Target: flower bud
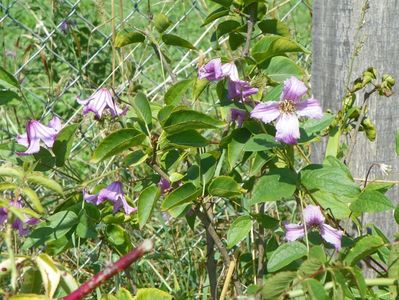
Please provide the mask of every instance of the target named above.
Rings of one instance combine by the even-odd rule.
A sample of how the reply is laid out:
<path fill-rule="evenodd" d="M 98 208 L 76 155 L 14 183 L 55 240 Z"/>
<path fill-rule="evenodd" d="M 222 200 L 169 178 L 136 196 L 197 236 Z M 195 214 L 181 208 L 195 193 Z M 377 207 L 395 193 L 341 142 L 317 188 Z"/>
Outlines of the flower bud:
<path fill-rule="evenodd" d="M 375 126 L 369 118 L 365 118 L 364 120 L 363 118 L 361 125 L 362 125 L 367 137 L 370 141 L 374 141 L 376 137 L 376 130 Z"/>
<path fill-rule="evenodd" d="M 386 82 L 387 86 L 392 87 L 395 85 L 395 79 L 389 74 L 384 74 L 382 78 L 382 81 L 385 82 Z"/>
<path fill-rule="evenodd" d="M 356 95 L 354 94 L 347 94 L 343 99 L 342 101 L 343 109 L 344 110 L 346 111 L 352 107 L 356 98 Z"/>

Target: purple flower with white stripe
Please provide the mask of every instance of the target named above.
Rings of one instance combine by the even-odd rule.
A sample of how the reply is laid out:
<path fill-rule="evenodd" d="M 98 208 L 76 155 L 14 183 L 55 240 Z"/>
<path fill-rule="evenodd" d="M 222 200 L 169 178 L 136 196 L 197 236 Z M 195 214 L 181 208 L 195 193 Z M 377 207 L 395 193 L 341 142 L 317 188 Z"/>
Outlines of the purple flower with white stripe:
<path fill-rule="evenodd" d="M 221 59 L 220 58 L 216 58 L 211 60 L 206 64 L 199 68 L 198 73 L 198 74 L 199 79 L 205 79 L 205 78 L 210 81 L 217 81 L 223 79 L 224 75 L 222 69 Z"/>
<path fill-rule="evenodd" d="M 299 123 L 298 117 L 306 117 L 314 119 L 318 119 L 323 116 L 322 109 L 318 100 L 317 100 L 312 97 L 306 100 L 301 101 L 302 96 L 307 92 L 307 88 L 304 83 L 295 77 L 292 77 L 285 81 L 283 91 L 279 102 L 273 101 L 257 104 L 251 113 L 251 117 L 261 120 L 265 123 L 269 123 L 276 120 L 276 140 L 289 144 L 296 144 L 298 139 L 300 138 Z"/>
<path fill-rule="evenodd" d="M 235 122 L 236 123 L 238 128 L 241 128 L 244 121 L 248 116 L 248 113 L 245 111 L 238 109 L 232 108 L 230 111 L 230 118 L 231 122 Z"/>
<path fill-rule="evenodd" d="M 106 108 L 108 108 L 113 118 L 114 117 L 124 115 L 128 109 L 127 107 L 123 109 L 119 108 L 117 104 L 113 98 L 111 93 L 107 88 L 102 88 L 93 93 L 89 98 L 81 100 L 78 96 L 77 101 L 78 103 L 84 106 L 83 113 L 84 114 L 91 112 L 95 114 L 97 119 L 101 119 L 103 113 Z"/>
<path fill-rule="evenodd" d="M 125 214 L 130 214 L 137 211 L 137 208 L 133 208 L 128 204 L 123 191 L 123 186 L 120 181 L 116 181 L 101 190 L 98 194 L 90 195 L 85 189 L 83 192 L 83 197 L 85 201 L 93 204 L 98 205 L 107 200 L 111 201 L 113 204 L 113 214 L 123 208 Z"/>
<path fill-rule="evenodd" d="M 29 148 L 23 152 L 17 152 L 17 155 L 28 155 L 33 154 L 39 152 L 40 148 L 40 141 L 42 141 L 48 148 L 52 147 L 56 138 L 58 134 L 61 129 L 61 120 L 57 117 L 53 117 L 47 126 L 43 125 L 43 124 L 36 120 L 30 120 L 27 124 L 26 129 L 26 133 L 16 136 L 17 143 Z"/>
<path fill-rule="evenodd" d="M 342 231 L 336 229 L 325 223 L 325 219 L 321 211 L 319 206 L 312 205 L 308 205 L 303 212 L 303 218 L 306 225 L 306 229 L 309 230 L 316 228 L 320 233 L 322 237 L 327 243 L 332 244 L 338 251 L 341 247 L 341 241 L 343 233 Z M 285 239 L 289 241 L 294 241 L 304 236 L 305 234 L 305 226 L 297 224 L 284 224 L 286 231 Z"/>
<path fill-rule="evenodd" d="M 241 80 L 237 80 L 237 81 L 230 80 L 228 83 L 228 99 L 240 99 L 238 100 L 245 101 L 251 95 L 258 93 L 258 88 L 252 87 L 249 82 Z"/>

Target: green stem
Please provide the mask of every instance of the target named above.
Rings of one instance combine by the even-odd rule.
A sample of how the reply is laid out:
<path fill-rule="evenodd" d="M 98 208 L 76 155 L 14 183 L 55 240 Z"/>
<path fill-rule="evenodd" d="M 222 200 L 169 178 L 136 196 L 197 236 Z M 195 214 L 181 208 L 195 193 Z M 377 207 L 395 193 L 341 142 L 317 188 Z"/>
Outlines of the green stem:
<path fill-rule="evenodd" d="M 6 245 L 10 262 L 11 274 L 11 288 L 14 293 L 16 289 L 17 277 L 17 273 L 14 253 L 12 245 L 12 227 L 10 222 L 9 221 L 6 227 L 5 238 Z"/>

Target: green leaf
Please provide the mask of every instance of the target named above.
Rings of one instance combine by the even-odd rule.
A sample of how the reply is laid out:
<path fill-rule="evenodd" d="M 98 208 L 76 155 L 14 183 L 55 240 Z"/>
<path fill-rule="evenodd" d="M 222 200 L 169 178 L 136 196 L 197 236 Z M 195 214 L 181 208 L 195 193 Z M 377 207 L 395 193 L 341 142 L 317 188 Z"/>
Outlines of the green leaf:
<path fill-rule="evenodd" d="M 244 43 L 246 39 L 245 39 L 244 35 L 241 34 L 236 32 L 233 32 L 229 33 L 229 45 L 231 49 L 233 51 L 239 48 Z"/>
<path fill-rule="evenodd" d="M 309 119 L 304 122 L 301 127 L 306 133 L 309 136 L 313 135 L 320 132 L 328 127 L 333 121 L 335 117 L 335 116 L 329 113 L 325 113 L 321 119 Z"/>
<path fill-rule="evenodd" d="M 315 257 L 311 257 L 310 252 L 308 256 L 309 258 L 303 262 L 299 268 L 297 273 L 299 278 L 305 279 L 309 277 L 313 277 L 316 272 L 322 267 L 322 263 L 319 259 Z"/>
<path fill-rule="evenodd" d="M 301 183 L 310 191 L 317 190 L 326 191 L 338 195 L 342 196 L 355 197 L 360 194 L 360 189 L 358 185 L 348 175 L 344 170 L 339 167 L 326 166 L 314 165 L 309 165 L 309 166 L 300 171 Z"/>
<path fill-rule="evenodd" d="M 276 19 L 268 19 L 260 22 L 258 24 L 259 29 L 265 34 L 271 34 L 278 35 L 286 37 L 290 36 L 289 28 L 288 27 L 285 23 L 281 22 Z"/>
<path fill-rule="evenodd" d="M 135 295 L 134 300 L 172 300 L 173 297 L 167 293 L 161 290 L 154 288 L 140 288 L 142 289 L 138 289 L 136 296 Z"/>
<path fill-rule="evenodd" d="M 20 101 L 21 99 L 18 94 L 12 91 L 8 90 L 1 90 L 0 93 L 0 105 L 10 104 L 10 102 L 14 100 L 14 99 Z M 17 105 L 17 102 L 16 103 Z"/>
<path fill-rule="evenodd" d="M 274 300 L 279 299 L 280 296 L 287 290 L 291 283 L 295 278 L 296 276 L 296 272 L 280 272 L 267 279 L 264 283 L 262 291 L 262 299 L 265 300 Z"/>
<path fill-rule="evenodd" d="M 257 182 L 254 187 L 251 201 L 250 202 L 251 205 L 262 202 L 275 201 L 283 199 L 287 199 L 291 198 L 296 189 L 297 185 L 297 174 L 293 171 L 289 169 L 281 168 L 283 169 L 273 169 L 266 175 L 261 177 Z"/>
<path fill-rule="evenodd" d="M 34 157 L 36 161 L 36 165 L 34 169 L 36 171 L 47 171 L 53 168 L 55 164 L 56 159 L 47 148 L 40 147 L 40 148 L 39 152 L 33 154 Z"/>
<path fill-rule="evenodd" d="M 153 185 L 144 189 L 141 193 L 138 199 L 138 218 L 140 229 L 143 228 L 147 221 L 150 217 L 156 202 L 159 199 L 160 195 L 160 191 L 158 187 L 154 185 Z"/>
<path fill-rule="evenodd" d="M 51 300 L 61 279 L 61 272 L 57 268 L 51 257 L 44 253 L 40 253 L 36 258 L 35 261 L 38 268 L 41 274 L 42 280 L 45 288 L 46 294 Z"/>
<path fill-rule="evenodd" d="M 166 139 L 172 146 L 185 148 L 188 147 L 204 147 L 208 145 L 209 141 L 206 139 L 200 134 L 195 130 L 185 130 L 187 131 L 178 132 L 173 134 L 167 135 Z"/>
<path fill-rule="evenodd" d="M 256 220 L 263 228 L 267 229 L 271 229 L 272 230 L 274 229 L 278 226 L 279 222 L 280 221 L 264 213 L 260 213 L 258 214 L 253 214 L 252 217 L 256 219 Z"/>
<path fill-rule="evenodd" d="M 71 293 L 76 290 L 79 286 L 75 279 L 74 278 L 69 272 L 63 271 L 61 274 L 61 280 L 60 284 L 62 288 L 67 294 Z"/>
<path fill-rule="evenodd" d="M 289 242 L 279 246 L 272 254 L 267 264 L 267 268 L 269 272 L 275 272 L 283 268 L 291 263 L 296 260 L 301 258 L 306 255 L 307 251 L 306 246 L 299 242 Z"/>
<path fill-rule="evenodd" d="M 300 67 L 287 57 L 281 56 L 277 56 L 272 58 L 267 66 L 264 71 L 267 76 L 274 81 L 278 82 L 282 82 L 292 76 L 300 77 L 303 76 L 304 71 Z"/>
<path fill-rule="evenodd" d="M 44 212 L 44 209 L 42 205 L 38 196 L 35 191 L 27 187 L 25 187 L 21 189 L 22 194 L 23 194 L 29 198 L 32 203 L 33 207 L 37 212 L 42 213 Z"/>
<path fill-rule="evenodd" d="M 162 204 L 161 207 L 162 210 L 169 210 L 174 208 L 175 207 L 192 202 L 194 200 L 201 194 L 201 190 L 197 189 L 192 183 L 186 183 L 184 184 L 167 195 Z"/>
<path fill-rule="evenodd" d="M 248 140 L 243 149 L 245 151 L 255 152 L 262 151 L 266 151 L 271 150 L 276 147 L 281 147 L 281 144 L 277 142 L 273 136 L 266 134 L 256 134 Z"/>
<path fill-rule="evenodd" d="M 155 15 L 153 21 L 156 29 L 159 33 L 163 33 L 172 23 L 166 15 L 162 13 L 159 13 Z"/>
<path fill-rule="evenodd" d="M 196 50 L 196 47 L 193 45 L 188 41 L 176 35 L 170 34 L 163 34 L 162 36 L 162 40 L 165 44 L 173 46 L 175 46 Z"/>
<path fill-rule="evenodd" d="M 329 192 L 323 191 L 312 191 L 312 196 L 320 205 L 323 209 L 329 211 L 333 217 L 340 220 L 347 218 L 351 215 L 351 211 L 348 205 L 354 198 L 350 198 L 333 194 Z"/>
<path fill-rule="evenodd" d="M 114 43 L 115 48 L 120 48 L 127 45 L 135 43 L 139 43 L 144 42 L 145 38 L 145 37 L 142 33 L 138 32 L 118 32 L 116 37 Z"/>
<path fill-rule="evenodd" d="M 9 84 L 19 89 L 20 85 L 16 78 L 2 67 L 0 65 L 0 80 L 4 81 Z"/>
<path fill-rule="evenodd" d="M 377 191 L 363 191 L 359 196 L 359 198 L 351 204 L 350 208 L 353 212 L 364 213 L 368 212 L 369 213 L 373 212 L 374 213 L 388 210 L 393 209 L 394 206 L 389 198 L 383 194 Z"/>
<path fill-rule="evenodd" d="M 228 151 L 227 154 L 228 161 L 231 169 L 234 168 L 244 152 L 244 148 L 247 142 L 250 138 L 251 137 L 251 133 L 245 128 L 239 128 L 232 131 L 231 136 L 231 141 L 228 143 L 227 148 Z"/>
<path fill-rule="evenodd" d="M 312 278 L 305 280 L 305 285 L 307 292 L 310 296 L 312 300 L 327 300 L 331 299 L 327 294 L 325 290 L 323 285 L 318 281 Z"/>
<path fill-rule="evenodd" d="M 250 216 L 246 215 L 242 216 L 241 216 L 234 220 L 227 232 L 227 247 L 230 248 L 234 247 L 246 237 L 250 231 L 252 227 L 252 220 Z"/>
<path fill-rule="evenodd" d="M 17 294 L 19 295 L 15 295 L 8 298 L 8 300 L 51 300 L 47 296 L 34 294 Z"/>
<path fill-rule="evenodd" d="M 193 90 L 192 93 L 192 97 L 194 101 L 197 100 L 202 93 L 208 85 L 209 83 L 210 82 L 206 79 L 200 79 L 197 77 L 194 82 Z"/>
<path fill-rule="evenodd" d="M 147 126 L 151 126 L 152 120 L 152 115 L 150 105 L 148 100 L 145 94 L 140 92 L 139 91 L 136 96 L 132 102 L 132 105 L 137 115 Z"/>
<path fill-rule="evenodd" d="M 126 166 L 135 166 L 143 163 L 148 158 L 148 154 L 144 152 L 142 151 L 144 150 L 136 150 L 129 154 L 124 158 L 123 163 Z"/>
<path fill-rule="evenodd" d="M 60 184 L 59 184 L 54 180 L 49 178 L 42 175 L 42 173 L 37 172 L 33 172 L 25 177 L 28 182 L 31 183 L 40 185 L 54 191 L 55 192 L 61 195 L 63 195 L 63 190 Z"/>
<path fill-rule="evenodd" d="M 40 293 L 42 288 L 42 281 L 40 271 L 35 268 L 28 268 L 23 274 L 23 276 L 21 288 L 18 293 Z"/>
<path fill-rule="evenodd" d="M 109 224 L 106 228 L 106 237 L 108 241 L 114 249 L 120 255 L 126 254 L 128 252 L 132 249 L 132 242 L 129 235 L 123 227 L 117 224 Z"/>
<path fill-rule="evenodd" d="M 128 128 L 124 129 L 121 129 L 114 132 L 109 135 L 102 141 L 100 143 L 95 150 L 92 156 L 93 163 L 97 163 L 105 159 L 115 155 L 131 147 L 141 144 L 145 138 L 144 134 L 137 130 L 132 128 Z"/>
<path fill-rule="evenodd" d="M 394 278 L 399 280 L 399 245 L 397 244 L 392 244 L 388 260 L 388 272 L 389 278 Z M 399 286 L 393 286 L 395 287 L 390 287 L 392 297 L 396 297 L 399 293 Z"/>
<path fill-rule="evenodd" d="M 234 0 L 211 0 L 211 1 L 221 5 L 227 8 L 229 8 L 231 5 L 233 1 Z"/>
<path fill-rule="evenodd" d="M 381 247 L 385 244 L 382 238 L 378 236 L 364 236 L 357 240 L 354 246 L 351 247 L 347 255 L 344 260 L 345 263 L 352 266 L 358 263 L 361 259 L 365 258 L 375 252 Z"/>
<path fill-rule="evenodd" d="M 399 205 L 397 205 L 394 211 L 394 218 L 396 223 L 399 224 Z"/>
<path fill-rule="evenodd" d="M 79 124 L 73 124 L 63 128 L 58 134 L 52 149 L 56 157 L 56 166 L 61 167 L 65 164 L 65 160 L 68 159 L 72 148 L 73 143 L 74 135 L 76 131 L 79 126 Z"/>
<path fill-rule="evenodd" d="M 175 133 L 181 131 L 185 131 L 191 129 L 209 129 L 221 127 L 224 125 L 224 122 L 218 120 L 211 117 L 206 114 L 197 111 L 186 109 L 181 109 L 172 112 L 164 123 L 163 126 L 164 130 L 169 133 Z"/>
<path fill-rule="evenodd" d="M 241 26 L 241 23 L 235 20 L 225 20 L 227 21 L 220 22 L 217 27 L 216 31 L 219 38 L 224 35 L 233 31 Z"/>
<path fill-rule="evenodd" d="M 274 36 L 266 36 L 259 40 L 254 46 L 252 50 L 252 55 L 258 64 L 262 63 L 267 59 L 277 56 L 281 56 L 289 52 L 306 52 L 300 45 L 293 41 L 289 39 L 284 37 Z"/>
<path fill-rule="evenodd" d="M 164 100 L 165 104 L 170 105 L 177 105 L 183 98 L 183 96 L 188 89 L 192 86 L 194 80 L 192 79 L 187 79 L 176 83 L 168 89 L 166 93 L 165 92 Z"/>
<path fill-rule="evenodd" d="M 217 9 L 209 14 L 204 21 L 204 23 L 200 26 L 202 27 L 214 21 L 215 20 L 220 18 L 229 14 L 229 9 L 227 8 L 221 7 Z"/>
<path fill-rule="evenodd" d="M 119 288 L 118 292 L 116 294 L 116 298 L 119 300 L 133 300 L 133 298 L 131 294 L 127 289 L 123 288 Z"/>
<path fill-rule="evenodd" d="M 23 179 L 24 174 L 22 170 L 23 169 L 10 167 L 5 166 L 1 166 L 0 169 L 0 176 L 11 177 L 21 180 Z"/>
<path fill-rule="evenodd" d="M 242 189 L 240 185 L 231 177 L 227 176 L 220 176 L 213 179 L 208 188 L 208 191 L 210 195 L 221 197 L 227 197 L 227 198 L 231 197 L 238 196 L 242 193 Z"/>

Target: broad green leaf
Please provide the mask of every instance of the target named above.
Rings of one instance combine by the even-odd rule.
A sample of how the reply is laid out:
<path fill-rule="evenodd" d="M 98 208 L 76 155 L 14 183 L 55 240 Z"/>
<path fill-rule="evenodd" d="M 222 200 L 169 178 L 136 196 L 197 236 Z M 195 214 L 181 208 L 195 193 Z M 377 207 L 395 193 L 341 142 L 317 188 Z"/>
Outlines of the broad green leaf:
<path fill-rule="evenodd" d="M 111 246 L 114 248 L 119 255 L 123 255 L 130 251 L 132 248 L 132 242 L 129 235 L 123 227 L 117 224 L 109 224 L 106 228 L 106 237 Z"/>
<path fill-rule="evenodd" d="M 320 190 L 312 192 L 312 196 L 322 208 L 330 213 L 335 218 L 340 220 L 347 218 L 351 215 L 351 211 L 349 208 L 348 204 L 356 198 L 349 198 L 324 191 L 318 191 Z"/>
<path fill-rule="evenodd" d="M 288 27 L 285 23 L 281 22 L 276 19 L 268 19 L 260 22 L 258 24 L 259 29 L 265 34 L 271 34 L 278 35 L 286 37 L 290 36 L 289 28 Z"/>
<path fill-rule="evenodd" d="M 214 196 L 223 197 L 227 197 L 227 198 L 231 197 L 238 196 L 242 193 L 242 189 L 240 185 L 231 177 L 227 176 L 220 176 L 213 179 L 208 188 L 208 191 L 210 195 Z"/>
<path fill-rule="evenodd" d="M 20 85 L 16 78 L 2 67 L 0 65 L 0 81 L 4 81 L 9 84 L 19 89 Z"/>
<path fill-rule="evenodd" d="M 229 34 L 229 45 L 231 49 L 233 51 L 239 48 L 244 43 L 246 39 L 245 39 L 244 35 L 236 32 L 232 32 L 230 33 Z"/>
<path fill-rule="evenodd" d="M 246 237 L 250 231 L 252 227 L 252 220 L 250 216 L 244 215 L 245 216 L 241 216 L 234 220 L 227 232 L 227 247 L 230 248 L 234 247 Z"/>
<path fill-rule="evenodd" d="M 118 292 L 116 294 L 116 298 L 119 300 L 133 300 L 133 296 L 131 294 L 127 289 L 123 288 L 119 288 Z"/>
<path fill-rule="evenodd" d="M 170 145 L 177 147 L 184 147 L 182 148 L 191 147 L 204 147 L 208 145 L 209 141 L 206 139 L 200 134 L 195 130 L 185 130 L 187 131 L 183 131 L 167 135 L 167 137 L 166 138 Z"/>
<path fill-rule="evenodd" d="M 79 286 L 75 279 L 74 278 L 69 272 L 63 271 L 61 273 L 61 279 L 60 284 L 63 289 L 67 294 L 71 293 L 76 290 Z"/>
<path fill-rule="evenodd" d="M 156 202 L 159 198 L 160 194 L 160 191 L 158 187 L 154 185 L 153 185 L 144 189 L 141 193 L 138 199 L 138 219 L 140 228 L 143 228 L 147 221 L 150 217 Z"/>
<path fill-rule="evenodd" d="M 234 0 L 211 0 L 211 1 L 221 5 L 227 8 L 229 8 L 231 5 L 233 1 Z"/>
<path fill-rule="evenodd" d="M 248 151 L 252 152 L 265 151 L 271 150 L 276 147 L 282 147 L 280 143 L 276 141 L 274 137 L 270 135 L 266 134 L 256 134 L 248 140 L 243 149 L 243 151 Z"/>
<path fill-rule="evenodd" d="M 136 150 L 129 154 L 124 158 L 123 163 L 126 166 L 135 166 L 143 163 L 148 158 L 148 154 L 144 152 L 142 151 L 144 150 Z"/>
<path fill-rule="evenodd" d="M 206 185 L 213 177 L 215 173 L 218 155 L 218 153 L 212 152 L 207 152 L 209 153 L 204 153 L 199 156 L 201 157 L 200 164 L 200 173 L 202 177 L 201 181 L 203 185 Z"/>
<path fill-rule="evenodd" d="M 150 105 L 148 100 L 145 94 L 140 92 L 137 94 L 132 102 L 132 105 L 138 117 L 148 125 L 146 126 L 151 126 L 152 120 L 152 115 Z"/>
<path fill-rule="evenodd" d="M 375 252 L 381 247 L 385 244 L 382 238 L 378 236 L 364 236 L 357 240 L 354 246 L 351 247 L 348 254 L 347 255 L 344 260 L 345 263 L 352 266 L 358 263 L 361 259 L 365 258 Z"/>
<path fill-rule="evenodd" d="M 329 300 L 330 298 L 327 294 L 325 290 L 323 285 L 318 281 L 312 278 L 305 280 L 305 285 L 307 292 L 310 296 L 312 300 Z"/>
<path fill-rule="evenodd" d="M 272 58 L 267 66 L 264 71 L 267 76 L 274 81 L 278 82 L 282 82 L 292 76 L 301 77 L 304 72 L 300 67 L 287 57 L 281 56 L 277 56 Z M 277 99 L 279 98 L 274 98 Z"/>
<path fill-rule="evenodd" d="M 154 16 L 153 22 L 156 29 L 159 33 L 163 33 L 172 23 L 166 15 L 162 13 L 159 13 Z"/>
<path fill-rule="evenodd" d="M 197 100 L 202 93 L 208 85 L 209 83 L 210 82 L 206 79 L 200 79 L 197 77 L 194 82 L 193 90 L 192 93 L 192 97 L 193 101 Z"/>
<path fill-rule="evenodd" d="M 270 258 L 267 263 L 267 268 L 269 272 L 275 272 L 283 268 L 291 263 L 296 260 L 301 258 L 306 255 L 307 251 L 306 246 L 299 242 L 288 242 L 279 246 L 272 254 Z"/>
<path fill-rule="evenodd" d="M 16 93 L 12 91 L 8 90 L 0 90 L 0 105 L 4 105 L 9 104 L 14 100 L 20 101 L 21 100 L 20 96 Z M 16 104 L 19 102 L 15 102 Z"/>
<path fill-rule="evenodd" d="M 172 296 L 165 292 L 161 290 L 154 288 L 140 288 L 142 289 L 138 289 L 137 293 L 134 298 L 133 300 L 172 300 L 173 298 Z"/>
<path fill-rule="evenodd" d="M 333 115 L 329 113 L 325 113 L 321 119 L 309 119 L 304 122 L 301 127 L 305 132 L 308 137 L 312 137 L 315 134 L 320 132 L 328 127 L 332 123 L 334 119 L 334 115 Z M 302 142 L 302 138 L 301 136 L 300 142 Z"/>
<path fill-rule="evenodd" d="M 56 160 L 56 159 L 48 149 L 43 147 L 40 147 L 40 151 L 36 153 L 33 154 L 34 157 L 36 161 L 36 165 L 34 169 L 36 171 L 46 171 L 50 170 L 54 167 Z"/>
<path fill-rule="evenodd" d="M 164 130 L 169 133 L 175 133 L 181 131 L 185 131 L 191 129 L 208 129 L 222 127 L 225 123 L 213 118 L 206 114 L 197 111 L 186 109 L 180 109 L 172 112 L 164 123 L 163 126 Z"/>
<path fill-rule="evenodd" d="M 235 20 L 225 20 L 227 21 L 220 22 L 218 25 L 216 30 L 218 38 L 219 38 L 225 34 L 229 33 L 233 31 L 241 26 L 241 23 Z"/>
<path fill-rule="evenodd" d="M 69 157 L 73 142 L 75 132 L 79 126 L 79 124 L 73 124 L 63 128 L 58 134 L 52 149 L 56 157 L 56 166 L 61 167 L 63 166 L 65 162 Z"/>
<path fill-rule="evenodd" d="M 289 169 L 281 168 L 283 169 L 272 169 L 268 174 L 261 177 L 256 183 L 253 190 L 252 198 L 250 202 L 251 205 L 262 202 L 275 201 L 283 199 L 287 199 L 291 198 L 296 189 L 297 185 L 297 174 L 293 171 Z"/>
<path fill-rule="evenodd" d="M 358 185 L 349 177 L 345 171 L 338 167 L 325 166 L 315 165 L 310 165 L 302 170 L 300 173 L 301 179 L 301 184 L 305 186 L 308 191 L 312 191 L 317 190 L 326 191 L 340 196 L 357 197 L 360 193 L 360 189 Z"/>
<path fill-rule="evenodd" d="M 25 177 L 28 182 L 31 183 L 40 185 L 54 191 L 55 192 L 61 195 L 63 194 L 63 190 L 60 184 L 54 180 L 49 178 L 42 175 L 43 174 L 38 172 L 34 172 L 32 173 L 31 173 Z"/>
<path fill-rule="evenodd" d="M 61 273 L 56 267 L 54 262 L 51 257 L 44 253 L 40 253 L 36 258 L 35 261 L 38 268 L 41 274 L 42 279 L 47 296 L 52 299 L 61 278 Z"/>
<path fill-rule="evenodd" d="M 40 293 L 42 289 L 42 281 L 40 271 L 35 268 L 31 267 L 30 267 L 23 273 L 23 277 L 21 281 L 22 281 L 21 288 L 18 292 L 22 294 L 29 293 Z"/>
<path fill-rule="evenodd" d="M 399 224 L 399 205 L 397 205 L 394 211 L 394 218 L 396 223 Z"/>
<path fill-rule="evenodd" d="M 5 166 L 1 166 L 3 167 L 0 167 L 0 176 L 12 177 L 17 179 L 22 180 L 24 174 L 22 170 L 23 169 L 10 167 Z"/>
<path fill-rule="evenodd" d="M 95 227 L 98 222 L 99 222 L 100 216 L 100 212 L 96 206 L 92 204 L 88 203 L 86 203 L 84 209 L 77 212 L 78 214 L 79 212 L 79 220 L 78 224 L 76 228 L 76 233 L 79 237 L 84 238 L 96 238 L 97 236 L 97 232 Z"/>
<path fill-rule="evenodd" d="M 266 36 L 259 40 L 254 46 L 252 50 L 252 55 L 259 65 L 261 63 L 267 59 L 277 56 L 281 56 L 289 52 L 306 52 L 300 45 L 293 41 L 287 38 L 278 36 Z"/>
<path fill-rule="evenodd" d="M 323 265 L 321 261 L 316 257 L 312 257 L 310 252 L 308 256 L 309 258 L 303 262 L 299 268 L 297 273 L 299 278 L 305 279 L 309 277 L 312 277 L 322 266 Z"/>
<path fill-rule="evenodd" d="M 270 216 L 265 213 L 261 213 L 257 214 L 253 214 L 252 217 L 256 219 L 256 220 L 263 228 L 268 229 L 274 229 L 278 226 L 279 222 L 279 220 L 274 218 Z"/>
<path fill-rule="evenodd" d="M 291 283 L 295 278 L 296 276 L 296 272 L 290 272 L 286 271 L 288 272 L 281 272 L 276 274 L 271 277 L 268 278 L 264 283 L 262 291 L 262 299 L 265 300 L 274 300 L 279 299 L 280 296 L 287 290 Z"/>
<path fill-rule="evenodd" d="M 141 144 L 145 138 L 144 134 L 137 130 L 132 128 L 128 128 L 124 129 L 121 129 L 114 132 L 109 135 L 102 141 L 100 143 L 95 150 L 92 156 L 92 162 L 97 163 L 105 159 L 120 153 L 125 150 L 131 147 L 136 146 Z"/>
<path fill-rule="evenodd" d="M 196 47 L 193 45 L 188 41 L 176 35 L 170 34 L 163 34 L 162 36 L 162 40 L 165 44 L 173 46 L 175 46 L 196 50 Z"/>
<path fill-rule="evenodd" d="M 231 141 L 228 143 L 227 148 L 227 157 L 229 162 L 230 168 L 230 169 L 234 168 L 244 152 L 244 149 L 248 140 L 250 139 L 251 135 L 251 133 L 245 128 L 239 128 L 232 131 L 231 136 Z"/>
<path fill-rule="evenodd" d="M 221 7 L 217 9 L 209 14 L 206 18 L 201 26 L 201 27 L 206 25 L 214 21 L 215 20 L 220 18 L 229 14 L 229 9 L 224 7 Z"/>
<path fill-rule="evenodd" d="M 162 210 L 169 210 L 175 207 L 179 206 L 183 204 L 187 204 L 193 201 L 201 194 L 201 190 L 197 189 L 192 183 L 186 183 L 184 184 L 167 195 L 162 204 L 161 207 Z"/>
<path fill-rule="evenodd" d="M 139 43 L 144 42 L 145 38 L 145 37 L 142 33 L 138 32 L 118 32 L 114 43 L 115 48 L 120 48 L 127 45 L 135 43 Z"/>
<path fill-rule="evenodd" d="M 37 212 L 42 213 L 44 212 L 44 209 L 42 205 L 38 196 L 35 191 L 27 187 L 25 187 L 21 189 L 22 194 L 23 194 L 29 198 L 32 203 L 33 207 Z"/>
<path fill-rule="evenodd" d="M 185 80 L 179 81 L 169 88 L 165 94 L 164 99 L 165 104 L 170 105 L 177 105 L 183 98 L 183 96 L 187 90 L 191 87 L 193 83 L 193 79 L 187 79 Z"/>
<path fill-rule="evenodd" d="M 381 193 L 377 191 L 363 191 L 359 196 L 359 198 L 351 204 L 350 208 L 353 212 L 364 213 L 369 212 L 367 213 L 372 213 L 384 211 L 393 209 L 394 207 L 391 201 L 388 197 Z"/>

